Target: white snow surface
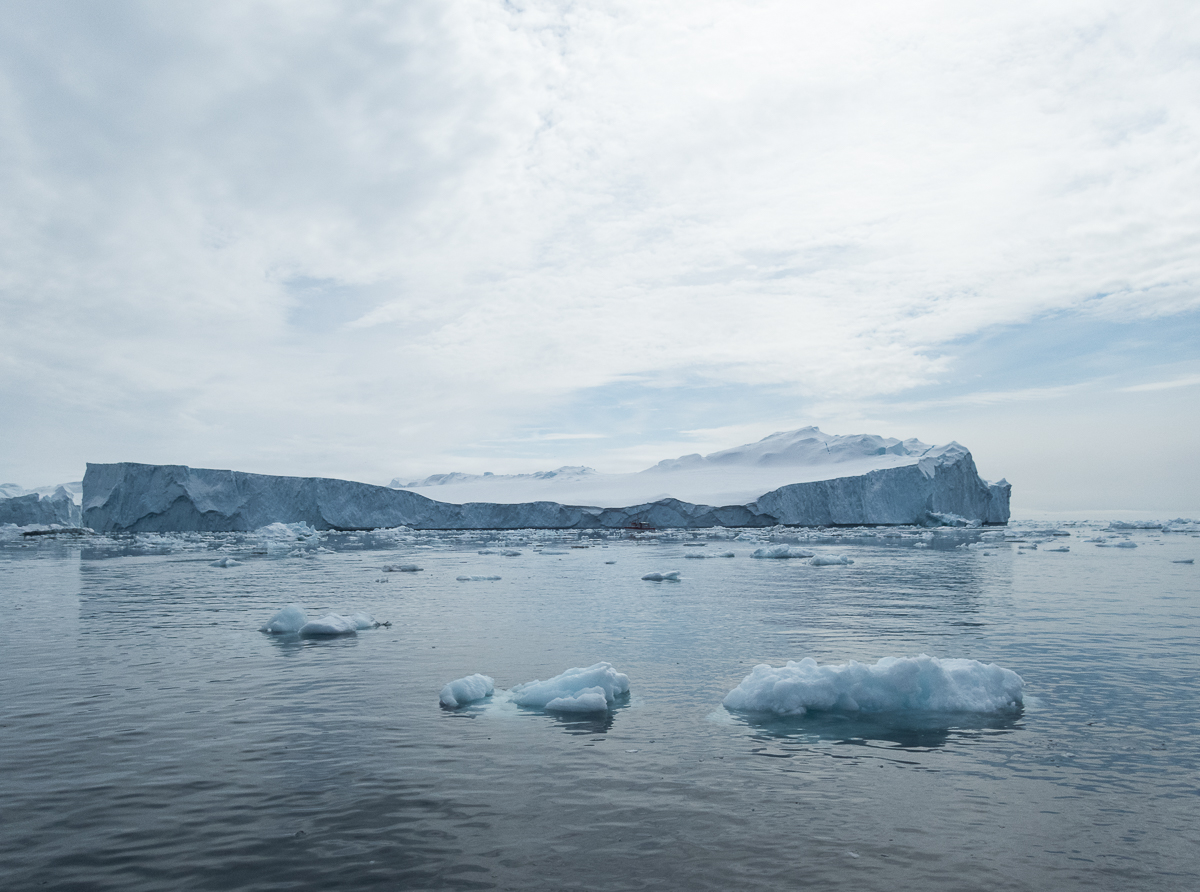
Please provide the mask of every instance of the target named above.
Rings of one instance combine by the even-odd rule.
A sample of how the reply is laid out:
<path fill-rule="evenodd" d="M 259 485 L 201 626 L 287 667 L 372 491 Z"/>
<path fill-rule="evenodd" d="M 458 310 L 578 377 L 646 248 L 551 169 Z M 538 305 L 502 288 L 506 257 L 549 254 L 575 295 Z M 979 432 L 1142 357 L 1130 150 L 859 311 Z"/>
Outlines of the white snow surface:
<path fill-rule="evenodd" d="M 900 440 L 872 435 L 831 436 L 812 426 L 788 432 L 777 432 L 757 442 L 705 455 L 696 454 L 665 460 L 641 472 L 625 474 L 601 473 L 587 467 L 564 467 L 553 471 L 513 475 L 448 473 L 404 485 L 393 479 L 392 488 L 402 488 L 439 501 L 460 504 L 474 502 L 513 504 L 540 501 L 604 507 L 628 506 L 672 498 L 691 503 L 717 506 L 745 504 L 770 491 L 789 484 L 861 475 L 873 470 L 917 464 L 921 457 L 935 448 L 914 439 Z"/>
<path fill-rule="evenodd" d="M 494 691 L 494 679 L 488 676 L 480 674 L 475 674 L 447 683 L 440 692 L 440 703 L 444 708 L 453 709 L 483 699 L 492 695 Z"/>
<path fill-rule="evenodd" d="M 518 685 L 509 690 L 510 699 L 518 705 L 567 712 L 598 712 L 607 710 L 617 697 L 629 691 L 629 680 L 627 676 L 619 672 L 609 662 L 600 662 L 585 668 L 572 668 L 546 681 L 538 680 Z"/>
<path fill-rule="evenodd" d="M 812 657 L 777 668 L 760 663 L 722 702 L 731 711 L 767 712 L 782 716 L 800 716 L 809 711 L 870 712 L 920 711 L 994 713 L 1017 711 L 1023 704 L 1023 679 L 1012 670 L 967 659 L 941 659 L 924 654 L 916 657 L 884 657 L 872 666 L 852 661 L 845 664 L 819 665 Z"/>

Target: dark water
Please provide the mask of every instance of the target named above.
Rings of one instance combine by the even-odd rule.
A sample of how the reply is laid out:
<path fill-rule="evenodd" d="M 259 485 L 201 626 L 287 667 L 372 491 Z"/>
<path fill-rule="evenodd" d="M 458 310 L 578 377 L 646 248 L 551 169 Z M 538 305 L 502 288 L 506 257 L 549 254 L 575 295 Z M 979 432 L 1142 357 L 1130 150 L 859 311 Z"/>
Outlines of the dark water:
<path fill-rule="evenodd" d="M 212 543 L 124 549 L 55 544 L 0 546 L 0 885 L 7 889 L 823 889 L 886 890 L 1197 889 L 1200 881 L 1200 567 L 1171 561 L 1200 555 L 1200 539 L 1181 534 L 1136 533 L 1137 549 L 1096 548 L 1077 529 L 1066 554 L 1000 544 L 988 555 L 951 536 L 917 549 L 912 538 L 847 540 L 816 547 L 855 558 L 853 567 L 811 568 L 798 561 L 751 560 L 752 544 L 711 542 L 708 552 L 734 550 L 735 559 L 688 560 L 682 543 L 597 542 L 559 554 L 478 555 L 479 542 L 444 537 L 451 547 L 362 547 L 370 538 L 332 536 L 303 557 L 229 541 L 242 566 L 214 569 Z M 948 716 L 765 720 L 729 715 L 720 701 L 758 662 L 874 660 L 921 653 L 998 663 L 1023 675 L 1028 700 L 1023 715 L 989 719 Z M 631 678 L 631 701 L 603 718 L 568 718 L 496 705 L 449 713 L 438 708 L 437 693 L 448 680 L 482 671 L 503 688 L 606 659 Z M 255 629 L 289 601 L 311 614 L 365 610 L 393 625 L 336 641 L 273 640 Z M 680 583 L 642 582 L 644 572 L 682 569 Z M 424 565 L 422 573 L 381 573 L 384 563 Z M 499 582 L 456 582 L 459 574 L 501 574 Z"/>

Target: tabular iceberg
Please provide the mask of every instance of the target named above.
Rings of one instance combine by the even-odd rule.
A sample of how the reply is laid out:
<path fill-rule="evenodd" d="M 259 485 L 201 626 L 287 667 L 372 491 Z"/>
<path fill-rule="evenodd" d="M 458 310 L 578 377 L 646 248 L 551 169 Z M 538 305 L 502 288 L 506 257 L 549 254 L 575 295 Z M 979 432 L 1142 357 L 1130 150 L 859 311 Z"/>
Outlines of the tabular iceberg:
<path fill-rule="evenodd" d="M 702 457 L 698 455 L 664 462 L 636 475 L 574 475 L 556 484 L 555 495 L 604 495 L 604 491 L 573 489 L 573 481 L 611 478 L 610 498 L 598 498 L 599 505 L 549 500 L 505 501 L 515 493 L 529 494 L 529 485 L 543 486 L 556 479 L 523 474 L 518 478 L 470 478 L 471 492 L 496 495 L 495 501 L 442 502 L 415 491 L 326 478 L 286 477 L 173 465 L 89 464 L 83 483 L 83 523 L 99 531 L 251 531 L 275 522 L 308 524 L 317 529 L 357 530 L 404 526 L 420 529 L 619 529 L 635 525 L 671 528 L 963 523 L 1002 524 L 1008 521 L 1010 486 L 1006 481 L 990 484 L 980 479 L 969 451 L 955 443 L 940 447 L 876 437 L 831 437 L 811 428 L 768 437 L 759 443 Z M 717 505 L 680 499 L 676 495 L 722 495 L 735 491 L 744 501 Z M 421 487 L 449 495 L 469 492 L 454 483 Z M 643 495 L 653 489 L 660 497 L 621 504 L 621 496 Z"/>

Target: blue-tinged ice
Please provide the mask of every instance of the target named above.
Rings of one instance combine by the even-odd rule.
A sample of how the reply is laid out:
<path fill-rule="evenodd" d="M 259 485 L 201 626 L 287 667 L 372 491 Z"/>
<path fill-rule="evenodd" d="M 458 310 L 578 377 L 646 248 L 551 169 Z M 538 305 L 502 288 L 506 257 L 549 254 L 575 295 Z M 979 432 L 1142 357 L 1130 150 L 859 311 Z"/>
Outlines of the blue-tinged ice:
<path fill-rule="evenodd" d="M 821 555 L 816 555 L 808 562 L 812 566 L 818 567 L 829 566 L 839 566 L 850 565 L 854 563 L 853 559 L 843 555 L 839 556 Z"/>
<path fill-rule="evenodd" d="M 856 662 L 820 666 L 811 657 L 776 668 L 760 663 L 723 701 L 726 708 L 735 711 L 772 713 L 783 716 L 800 716 L 810 711 L 869 712 L 916 711 L 995 713 L 1016 711 L 1023 705 L 1023 681 L 1017 673 L 999 666 L 966 659 L 941 659 L 923 654 L 914 658 L 885 657 L 872 666 Z"/>
<path fill-rule="evenodd" d="M 296 604 L 291 604 L 277 612 L 267 623 L 260 627 L 260 631 L 270 634 L 293 634 L 299 632 L 307 622 L 306 612 Z"/>
<path fill-rule="evenodd" d="M 491 677 L 480 674 L 475 674 L 447 683 L 440 692 L 440 703 L 444 708 L 453 709 L 492 696 L 494 689 L 494 681 Z"/>
<path fill-rule="evenodd" d="M 553 711 L 574 712 L 598 712 L 607 710 L 618 697 L 629 692 L 629 680 L 627 676 L 619 672 L 608 662 L 600 662 L 585 668 L 572 668 L 546 681 L 537 680 L 515 686 L 509 691 L 512 702 L 522 706 L 541 708 Z"/>
<path fill-rule="evenodd" d="M 751 557 L 756 558 L 772 558 L 776 559 L 797 558 L 814 558 L 814 552 L 797 546 L 790 546 L 785 544 L 757 548 L 752 552 Z"/>
<path fill-rule="evenodd" d="M 310 621 L 301 626 L 298 632 L 301 637 L 328 637 L 357 634 L 358 624 L 353 618 L 335 614 L 328 614 L 319 619 Z"/>
<path fill-rule="evenodd" d="M 645 581 L 653 581 L 657 582 L 668 581 L 680 581 L 681 572 L 676 570 L 665 572 L 652 572 L 644 575 L 641 579 Z"/>

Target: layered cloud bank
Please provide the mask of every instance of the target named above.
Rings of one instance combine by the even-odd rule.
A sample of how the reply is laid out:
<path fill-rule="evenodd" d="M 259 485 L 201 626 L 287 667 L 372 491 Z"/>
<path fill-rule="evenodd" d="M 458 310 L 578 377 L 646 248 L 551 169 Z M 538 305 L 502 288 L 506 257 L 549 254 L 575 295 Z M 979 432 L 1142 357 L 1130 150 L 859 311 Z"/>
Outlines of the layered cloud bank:
<path fill-rule="evenodd" d="M 969 451 L 955 443 L 940 447 L 875 437 L 831 438 L 811 427 L 786 434 L 777 434 L 751 446 L 661 463 L 641 475 L 607 475 L 614 478 L 648 477 L 663 495 L 624 506 L 620 497 L 632 491 L 628 480 L 616 479 L 612 498 L 598 498 L 590 505 L 549 500 L 453 502 L 435 500 L 413 491 L 326 478 L 284 477 L 171 465 L 89 464 L 84 481 L 83 515 L 85 524 L 103 531 L 248 531 L 276 522 L 304 522 L 318 529 L 367 529 L 400 526 L 429 529 L 620 528 L 636 525 L 689 528 L 719 526 L 1004 523 L 1008 521 L 1010 485 L 1004 481 L 990 485 L 979 477 Z M 766 487 L 741 503 L 714 505 L 681 500 L 672 494 L 723 486 L 734 477 L 754 492 L 756 478 Z"/>

